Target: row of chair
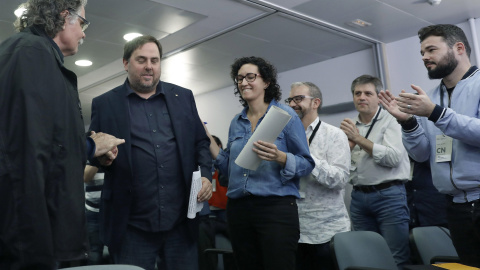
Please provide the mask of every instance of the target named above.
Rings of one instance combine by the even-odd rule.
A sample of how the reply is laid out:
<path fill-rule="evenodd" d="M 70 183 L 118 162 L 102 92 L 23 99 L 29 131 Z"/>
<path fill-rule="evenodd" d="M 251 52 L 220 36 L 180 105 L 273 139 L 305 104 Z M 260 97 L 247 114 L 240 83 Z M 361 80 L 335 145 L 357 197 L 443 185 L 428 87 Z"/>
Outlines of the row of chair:
<path fill-rule="evenodd" d="M 384 238 L 378 233 L 367 231 L 352 231 L 336 234 L 331 241 L 331 248 L 338 270 L 360 270 L 373 269 L 396 270 L 398 269 L 390 250 Z M 420 264 L 426 265 L 443 262 L 459 262 L 458 256 L 452 243 L 448 229 L 436 226 L 429 227 L 418 227 L 411 230 L 410 237 L 411 248 L 413 256 Z M 227 269 L 232 267 L 233 259 L 230 242 L 220 239 L 216 239 L 216 243 L 217 249 L 206 250 L 206 254 L 222 254 L 226 256 L 224 261 L 222 261 L 222 256 L 219 255 L 219 265 L 218 269 Z M 98 266 L 88 266 L 67 268 L 71 270 L 142 270 L 138 267 L 123 265 L 100 265 Z"/>
<path fill-rule="evenodd" d="M 374 269 L 397 270 L 397 266 L 385 240 L 380 234 L 368 231 L 352 231 L 337 234 L 332 238 L 331 245 L 331 249 L 339 270 Z M 418 264 L 429 265 L 434 263 L 451 262 L 460 262 L 452 242 L 448 229 L 436 226 L 429 227 L 418 227 L 411 230 L 410 238 L 412 257 L 416 259 Z"/>

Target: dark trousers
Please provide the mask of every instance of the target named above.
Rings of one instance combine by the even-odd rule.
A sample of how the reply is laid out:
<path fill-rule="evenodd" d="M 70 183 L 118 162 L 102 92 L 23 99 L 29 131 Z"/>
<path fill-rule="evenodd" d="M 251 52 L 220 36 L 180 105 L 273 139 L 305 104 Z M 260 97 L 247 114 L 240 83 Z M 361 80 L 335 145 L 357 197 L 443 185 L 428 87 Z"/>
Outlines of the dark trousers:
<path fill-rule="evenodd" d="M 453 243 L 462 263 L 463 264 L 475 267 L 480 267 L 480 203 L 478 199 L 476 202 L 462 203 L 457 203 L 449 202 L 447 208 L 447 214 L 448 224 L 451 234 Z"/>
<path fill-rule="evenodd" d="M 160 259 L 160 263 L 156 265 L 159 270 L 198 270 L 198 251 L 196 239 L 191 239 L 186 222 L 184 221 L 169 231 L 161 232 L 147 232 L 128 225 L 126 234 L 120 248 L 113 250 L 109 247 L 109 252 L 115 264 L 125 264 L 138 266 L 146 270 L 154 270 L 158 256 Z"/>
<path fill-rule="evenodd" d="M 299 243 L 298 246 L 296 261 L 296 270 L 335 270 L 334 262 L 331 255 L 330 248 L 330 242 L 320 244 L 311 244 Z"/>
<path fill-rule="evenodd" d="M 229 199 L 227 205 L 227 216 L 230 235 L 235 259 L 238 269 L 243 270 L 258 270 L 262 269 L 269 270 L 291 270 L 295 268 L 295 259 L 299 235 L 299 224 L 298 211 L 295 197 L 291 196 L 285 197 L 267 197 L 249 196 L 241 199 Z"/>
<path fill-rule="evenodd" d="M 88 235 L 90 247 L 88 259 L 88 265 L 98 265 L 103 263 L 103 254 L 104 246 L 99 237 L 99 212 L 94 212 L 86 209 L 85 214 L 86 214 L 87 226 Z"/>

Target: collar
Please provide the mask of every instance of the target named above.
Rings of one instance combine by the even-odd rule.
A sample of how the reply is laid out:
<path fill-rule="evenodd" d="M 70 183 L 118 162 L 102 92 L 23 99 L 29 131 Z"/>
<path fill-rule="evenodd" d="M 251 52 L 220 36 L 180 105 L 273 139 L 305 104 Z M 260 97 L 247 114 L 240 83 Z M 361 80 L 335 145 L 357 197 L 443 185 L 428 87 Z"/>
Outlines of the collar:
<path fill-rule="evenodd" d="M 249 109 L 248 104 L 242 111 L 239 116 L 239 118 L 248 119 L 247 115 L 248 107 Z M 271 102 L 270 102 L 268 107 L 265 113 L 265 116 L 267 112 L 268 112 L 272 105 L 279 107 L 280 107 L 278 102 L 275 100 L 273 98 Z M 263 117 L 264 116 L 260 117 L 263 118 Z"/>
<path fill-rule="evenodd" d="M 318 115 L 317 117 L 307 128 L 306 132 L 309 132 L 313 130 L 320 120 Z"/>
<path fill-rule="evenodd" d="M 462 80 L 466 79 L 473 76 L 478 70 L 479 69 L 475 66 L 471 66 L 469 69 L 462 78 Z"/>
<path fill-rule="evenodd" d="M 381 105 L 379 105 L 377 110 L 375 114 L 372 119 L 371 119 L 369 123 L 365 124 L 360 121 L 359 119 L 359 115 L 358 114 L 354 120 L 356 121 L 356 124 L 361 124 L 366 126 L 371 125 L 372 122 L 376 115 L 379 114 L 377 120 L 378 122 L 381 118 L 382 119 L 383 114 L 385 110 L 379 112 L 380 108 L 381 110 Z"/>
<path fill-rule="evenodd" d="M 57 53 L 59 57 L 62 64 L 64 63 L 64 58 L 63 54 L 58 46 L 52 38 L 48 36 L 44 29 L 38 26 L 32 25 L 34 26 L 29 27 L 30 31 L 35 35 L 43 37 L 47 39 L 51 44 Z"/>
<path fill-rule="evenodd" d="M 471 66 L 467 72 L 464 75 L 461 80 L 464 80 L 469 78 L 476 74 L 479 70 L 476 66 Z M 440 85 L 445 89 L 447 89 L 442 78 Z M 452 89 L 453 89 L 456 87 L 454 86 Z"/>

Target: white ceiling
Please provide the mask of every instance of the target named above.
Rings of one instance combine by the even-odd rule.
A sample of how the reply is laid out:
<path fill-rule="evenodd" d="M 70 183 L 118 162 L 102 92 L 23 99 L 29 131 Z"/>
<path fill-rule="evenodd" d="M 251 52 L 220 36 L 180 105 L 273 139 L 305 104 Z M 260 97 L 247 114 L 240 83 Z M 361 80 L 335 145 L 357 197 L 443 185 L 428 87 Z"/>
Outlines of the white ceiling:
<path fill-rule="evenodd" d="M 387 43 L 413 36 L 421 27 L 431 24 L 445 23 L 458 24 L 472 18 L 480 18 L 480 0 L 443 0 L 439 6 L 432 6 L 424 0 L 200 0 L 89 0 L 86 9 L 86 18 L 92 23 L 86 32 L 86 38 L 77 55 L 65 59 L 65 65 L 79 76 L 79 90 L 83 108 L 85 121 L 89 123 L 91 99 L 123 83 L 126 77 L 122 62 L 123 46 L 125 42 L 122 38 L 125 33 L 133 31 L 156 36 L 164 47 L 164 58 L 162 62 L 162 79 L 191 89 L 196 94 L 202 93 L 226 87 L 232 84 L 229 74 L 229 67 L 236 57 L 251 55 L 261 56 L 269 60 L 282 72 L 369 48 L 376 42 Z M 0 42 L 13 33 L 12 23 L 15 19 L 13 12 L 24 0 L 2 0 L 0 12 Z M 373 24 L 364 28 L 352 26 L 349 22 L 358 18 Z M 77 59 L 90 59 L 94 64 L 89 67 L 78 67 L 73 64 Z"/>

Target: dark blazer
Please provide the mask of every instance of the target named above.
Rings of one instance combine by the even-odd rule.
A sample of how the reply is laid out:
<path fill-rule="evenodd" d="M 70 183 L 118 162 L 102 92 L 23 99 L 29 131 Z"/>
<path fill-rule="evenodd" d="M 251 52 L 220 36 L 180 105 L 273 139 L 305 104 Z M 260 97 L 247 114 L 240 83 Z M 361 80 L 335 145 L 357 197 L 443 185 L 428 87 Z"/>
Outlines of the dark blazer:
<path fill-rule="evenodd" d="M 126 140 L 126 143 L 119 146 L 118 156 L 111 166 L 105 168 L 105 178 L 102 192 L 100 216 L 100 237 L 109 248 L 115 248 L 119 246 L 126 231 L 132 200 L 131 188 L 133 176 L 131 154 L 131 138 L 126 83 L 92 100 L 92 118 L 90 129 L 96 132 L 104 132 Z M 185 194 L 189 195 L 190 191 L 192 174 L 200 165 L 202 177 L 206 177 L 211 180 L 212 159 L 209 149 L 210 141 L 206 133 L 197 111 L 193 94 L 190 90 L 168 83 L 160 82 L 159 85 L 164 89 L 166 104 L 168 109 L 177 143 L 184 179 L 187 189 Z M 197 238 L 198 228 L 198 220 L 188 220 L 192 231 L 192 237 Z"/>
<path fill-rule="evenodd" d="M 51 39 L 40 28 L 30 27 L 4 41 L 0 46 L 0 258 L 0 269 L 46 269 L 55 268 L 56 261 L 84 259 L 87 249 L 87 239 L 84 210 L 83 172 L 86 161 L 85 129 L 79 105 L 76 74 L 64 67 L 62 57 Z M 8 267 L 1 263 L 10 260 L 14 262 Z"/>

